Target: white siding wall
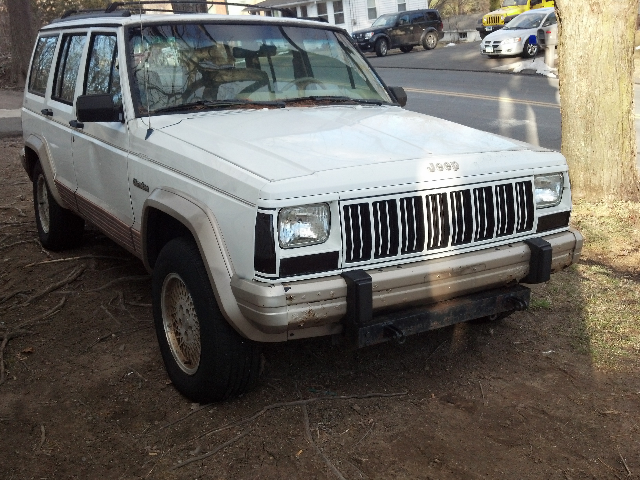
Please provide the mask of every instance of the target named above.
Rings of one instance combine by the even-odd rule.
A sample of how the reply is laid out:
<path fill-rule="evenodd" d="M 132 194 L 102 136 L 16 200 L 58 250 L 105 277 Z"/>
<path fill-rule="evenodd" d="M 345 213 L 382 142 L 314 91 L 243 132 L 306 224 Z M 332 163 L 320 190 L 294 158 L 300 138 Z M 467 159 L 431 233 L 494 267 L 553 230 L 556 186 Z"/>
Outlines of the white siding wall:
<path fill-rule="evenodd" d="M 366 28 L 370 26 L 373 20 L 368 19 L 368 13 L 367 0 L 343 0 L 343 4 L 345 23 L 341 26 L 351 33 L 353 31 Z M 376 0 L 377 16 L 389 13 L 393 13 L 397 12 L 397 0 Z M 406 0 L 406 4 L 407 10 L 412 10 L 428 8 L 429 0 Z M 317 11 L 316 4 L 321 2 L 307 3 L 307 15 L 311 17 L 317 16 Z M 329 0 L 327 3 L 327 10 L 330 23 L 334 23 L 333 2 Z"/>

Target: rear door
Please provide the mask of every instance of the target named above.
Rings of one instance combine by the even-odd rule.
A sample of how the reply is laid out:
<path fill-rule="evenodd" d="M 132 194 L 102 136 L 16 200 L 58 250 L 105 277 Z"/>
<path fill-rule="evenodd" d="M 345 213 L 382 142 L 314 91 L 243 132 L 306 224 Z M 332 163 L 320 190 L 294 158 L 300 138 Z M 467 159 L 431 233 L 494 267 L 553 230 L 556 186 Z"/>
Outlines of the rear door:
<path fill-rule="evenodd" d="M 45 98 L 46 102 L 45 108 L 48 110 L 47 121 L 42 122 L 42 133 L 48 145 L 50 155 L 54 164 L 55 172 L 55 182 L 61 195 L 67 204 L 72 199 L 77 185 L 73 166 L 72 147 L 73 138 L 75 131 L 69 124 L 75 117 L 73 106 L 80 68 L 85 57 L 85 47 L 87 35 L 86 30 L 78 30 L 63 33 L 60 39 L 53 81 L 49 96 Z M 75 209 L 75 205 L 69 203 L 70 208 Z"/>
<path fill-rule="evenodd" d="M 410 14 L 404 14 L 399 16 L 395 26 L 392 31 L 390 36 L 391 38 L 391 43 L 390 47 L 392 48 L 410 43 L 411 33 Z"/>
<path fill-rule="evenodd" d="M 420 41 L 423 32 L 426 26 L 425 12 L 417 12 L 412 14 L 410 19 L 411 23 L 411 37 L 409 43 L 414 44 L 418 44 Z"/>

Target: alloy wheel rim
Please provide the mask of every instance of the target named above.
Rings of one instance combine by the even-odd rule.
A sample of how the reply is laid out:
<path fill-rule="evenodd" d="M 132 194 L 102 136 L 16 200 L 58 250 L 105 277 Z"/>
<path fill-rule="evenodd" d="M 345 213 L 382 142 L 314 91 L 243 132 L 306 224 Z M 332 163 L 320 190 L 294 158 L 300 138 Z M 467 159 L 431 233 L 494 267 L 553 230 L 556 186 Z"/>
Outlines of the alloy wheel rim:
<path fill-rule="evenodd" d="M 427 39 L 428 44 L 431 48 L 435 47 L 435 36 L 430 34 Z"/>
<path fill-rule="evenodd" d="M 387 51 L 387 45 L 385 41 L 382 41 L 381 44 L 381 49 L 380 49 L 382 54 L 385 55 Z"/>
<path fill-rule="evenodd" d="M 36 191 L 36 199 L 38 206 L 38 217 L 40 225 L 44 233 L 47 234 L 50 228 L 50 212 L 46 182 L 43 175 L 39 175 L 37 180 Z"/>
<path fill-rule="evenodd" d="M 192 297 L 185 283 L 178 274 L 172 273 L 166 277 L 163 283 L 161 297 L 161 307 L 163 323 L 166 339 L 174 359 L 182 371 L 189 375 L 195 374 L 199 366 L 201 354 L 200 327 Z"/>

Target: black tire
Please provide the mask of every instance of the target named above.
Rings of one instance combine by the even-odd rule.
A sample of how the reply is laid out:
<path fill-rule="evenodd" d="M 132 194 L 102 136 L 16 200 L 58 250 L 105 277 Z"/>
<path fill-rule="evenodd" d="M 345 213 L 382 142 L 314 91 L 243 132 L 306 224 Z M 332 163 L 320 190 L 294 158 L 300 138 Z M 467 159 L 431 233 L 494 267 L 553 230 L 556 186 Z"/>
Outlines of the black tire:
<path fill-rule="evenodd" d="M 405 53 L 409 53 L 411 50 L 412 52 L 413 46 L 411 45 L 404 45 L 406 46 L 401 46 L 399 47 L 402 52 Z"/>
<path fill-rule="evenodd" d="M 183 237 L 172 240 L 164 246 L 159 255 L 152 276 L 153 313 L 156 332 L 162 357 L 170 379 L 179 392 L 192 401 L 203 403 L 219 401 L 245 393 L 257 384 L 260 368 L 260 350 L 258 344 L 240 336 L 223 317 L 218 306 L 197 246 L 192 239 Z"/>
<path fill-rule="evenodd" d="M 84 220 L 58 204 L 52 194 L 42 169 L 41 163 L 37 162 L 34 167 L 32 176 L 33 180 L 33 198 L 36 223 L 39 239 L 43 247 L 50 250 L 58 251 L 79 246 L 82 241 L 84 226 Z"/>
<path fill-rule="evenodd" d="M 422 42 L 421 40 L 422 45 L 425 50 L 429 50 L 433 49 L 437 46 L 438 38 L 438 37 L 435 32 L 432 31 L 428 32 L 422 37 Z"/>
<path fill-rule="evenodd" d="M 492 59 L 496 59 L 500 57 L 497 55 L 488 55 L 488 58 Z"/>
<path fill-rule="evenodd" d="M 375 48 L 376 55 L 379 57 L 383 57 L 387 55 L 388 51 L 388 42 L 385 38 L 381 38 L 376 41 Z"/>
<path fill-rule="evenodd" d="M 522 55 L 523 58 L 530 58 L 535 56 L 538 52 L 539 48 L 538 44 L 530 44 L 528 39 L 524 45 Z"/>

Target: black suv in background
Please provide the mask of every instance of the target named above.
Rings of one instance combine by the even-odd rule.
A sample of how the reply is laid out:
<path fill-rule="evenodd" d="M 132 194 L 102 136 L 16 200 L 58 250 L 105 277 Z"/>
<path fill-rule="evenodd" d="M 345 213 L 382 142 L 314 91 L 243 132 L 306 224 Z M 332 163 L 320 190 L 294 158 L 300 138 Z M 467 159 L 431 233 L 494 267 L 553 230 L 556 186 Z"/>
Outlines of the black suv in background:
<path fill-rule="evenodd" d="M 352 35 L 361 50 L 366 51 L 374 50 L 378 56 L 385 56 L 390 48 L 398 48 L 405 53 L 411 51 L 413 47 L 420 44 L 427 50 L 435 48 L 439 39 L 443 38 L 443 23 L 438 10 L 430 9 L 426 10 L 415 10 L 382 15 L 377 18 L 369 28 L 355 31 Z"/>

